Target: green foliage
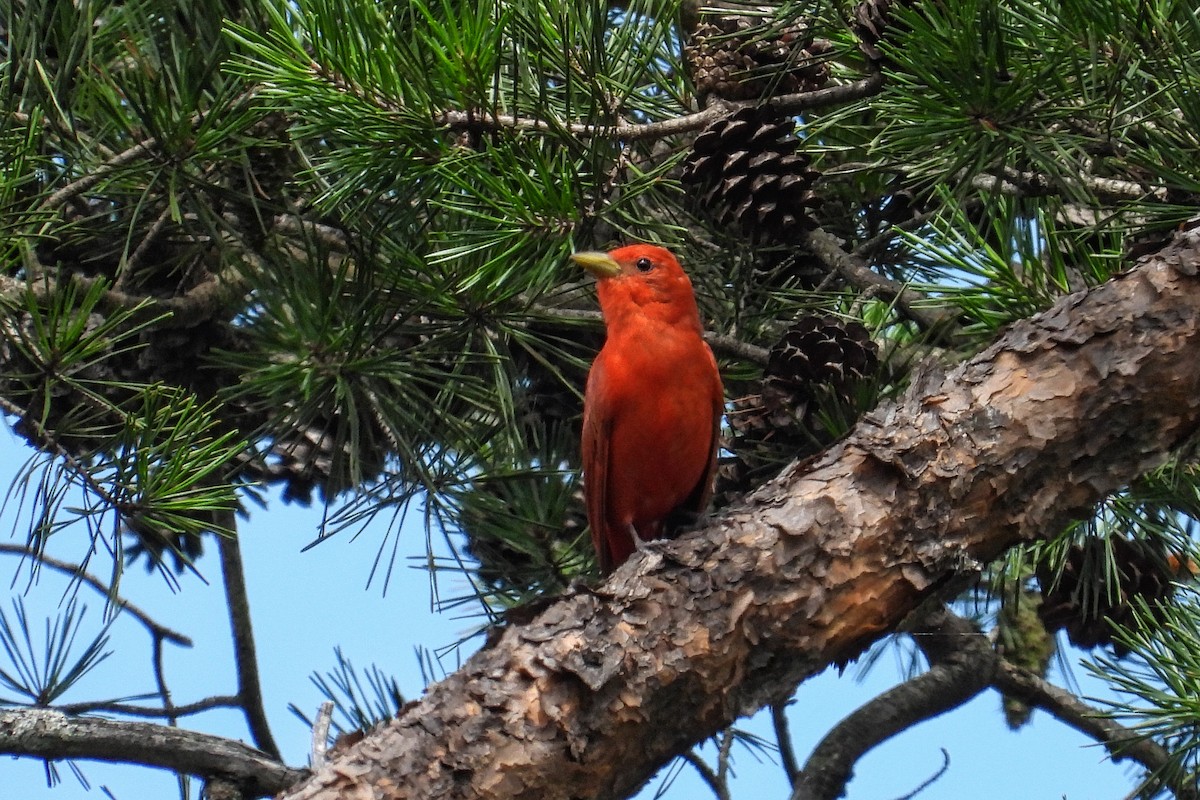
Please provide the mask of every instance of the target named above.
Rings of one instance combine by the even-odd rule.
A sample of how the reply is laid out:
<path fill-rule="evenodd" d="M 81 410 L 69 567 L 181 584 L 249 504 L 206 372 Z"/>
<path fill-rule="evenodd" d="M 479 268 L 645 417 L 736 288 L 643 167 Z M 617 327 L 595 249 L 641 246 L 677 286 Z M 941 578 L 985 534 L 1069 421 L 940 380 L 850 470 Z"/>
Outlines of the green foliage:
<path fill-rule="evenodd" d="M 954 303 L 969 322 L 966 331 L 990 336 L 1003 326 L 1044 309 L 1065 294 L 1103 282 L 1122 266 L 1121 237 L 1109 224 L 1082 231 L 1060 225 L 1056 217 L 1062 206 L 996 197 L 977 197 L 962 206 L 943 196 L 945 211 L 916 232 L 902 232 L 920 279 L 913 287 Z"/>
<path fill-rule="evenodd" d="M 21 598 L 13 598 L 13 618 L 0 611 L 0 644 L 3 648 L 6 664 L 0 667 L 0 688 L 17 694 L 17 698 L 0 698 L 0 705 L 50 706 L 111 654 L 106 648 L 108 641 L 107 631 L 111 620 L 80 648 L 76 648 L 76 640 L 81 630 L 87 608 L 71 598 L 61 616 L 52 622 L 47 619 L 40 646 L 35 641 L 35 636 Z"/>
<path fill-rule="evenodd" d="M 330 744 L 339 736 L 367 730 L 397 715 L 405 702 L 395 678 L 389 676 L 374 664 L 362 672 L 358 672 L 339 648 L 335 648 L 336 667 L 325 674 L 315 673 L 309 678 L 324 697 L 334 705 L 335 716 L 331 722 Z M 309 728 L 315 724 L 295 706 L 290 704 L 289 708 Z"/>
<path fill-rule="evenodd" d="M 1194 587 L 1185 592 L 1185 598 L 1180 605 L 1164 609 L 1153 609 L 1143 600 L 1134 609 L 1135 625 L 1119 634 L 1119 641 L 1134 654 L 1133 659 L 1119 660 L 1103 657 L 1085 663 L 1087 669 L 1130 699 L 1107 703 L 1110 717 L 1132 726 L 1139 736 L 1151 737 L 1164 746 L 1172 758 L 1162 773 L 1150 777 L 1150 788 L 1157 788 L 1161 779 L 1168 779 L 1178 785 L 1195 785 L 1200 775 L 1200 637 L 1194 624 L 1200 598 Z"/>

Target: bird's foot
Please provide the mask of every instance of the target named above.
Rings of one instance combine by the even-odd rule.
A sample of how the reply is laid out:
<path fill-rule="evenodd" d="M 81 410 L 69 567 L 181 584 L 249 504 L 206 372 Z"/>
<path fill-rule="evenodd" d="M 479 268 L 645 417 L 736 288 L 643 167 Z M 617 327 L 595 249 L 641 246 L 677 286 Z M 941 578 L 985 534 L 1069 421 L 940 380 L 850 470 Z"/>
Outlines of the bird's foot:
<path fill-rule="evenodd" d="M 632 524 L 629 527 L 629 532 L 632 538 L 636 551 L 640 553 L 656 553 L 661 554 L 662 550 L 669 544 L 671 540 L 667 538 L 659 537 L 645 539 L 640 536 Z"/>

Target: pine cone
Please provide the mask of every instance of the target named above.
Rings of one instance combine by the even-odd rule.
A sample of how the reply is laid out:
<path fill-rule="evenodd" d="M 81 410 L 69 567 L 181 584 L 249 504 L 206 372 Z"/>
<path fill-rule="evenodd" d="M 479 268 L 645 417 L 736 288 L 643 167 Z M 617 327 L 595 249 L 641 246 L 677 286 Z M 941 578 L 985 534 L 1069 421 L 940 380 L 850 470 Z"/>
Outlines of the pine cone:
<path fill-rule="evenodd" d="M 825 57 L 833 47 L 827 41 L 814 39 L 808 24 L 798 21 L 781 24 L 774 20 L 748 16 L 711 14 L 703 16 L 683 54 L 699 94 L 711 94 L 726 100 L 748 100 L 773 95 L 811 91 L 822 88 L 828 82 L 829 72 Z"/>
<path fill-rule="evenodd" d="M 717 506 L 752 487 L 791 460 L 818 452 L 841 432 L 827 429 L 817 412 L 825 412 L 849 424 L 857 414 L 856 389 L 878 369 L 877 349 L 865 327 L 856 322 L 843 322 L 831 316 L 801 318 L 772 348 L 759 393 L 735 399 L 727 416 L 733 440 L 725 447 L 735 455 L 723 459 L 718 470 Z"/>
<path fill-rule="evenodd" d="M 883 60 L 883 54 L 876 46 L 894 30 L 898 27 L 892 17 L 893 8 L 899 5 L 911 5 L 911 0 L 862 0 L 854 10 L 854 31 L 860 42 L 860 48 L 871 61 L 879 62 Z"/>
<path fill-rule="evenodd" d="M 796 323 L 770 351 L 767 373 L 776 384 L 793 391 L 815 384 L 829 385 L 839 396 L 846 396 L 853 383 L 871 375 L 878 366 L 877 349 L 865 327 L 857 322 L 843 322 L 832 316 L 819 317 L 809 316 Z"/>
<path fill-rule="evenodd" d="M 819 174 L 809 168 L 810 159 L 806 154 L 798 153 L 799 141 L 793 134 L 796 123 L 768 107 L 747 107 L 709 126 L 697 137 L 683 167 L 682 182 L 701 186 L 700 203 L 716 210 L 723 222 L 737 221 L 749 234 L 762 231 L 781 239 L 797 233 L 818 201 L 811 187 Z"/>
<path fill-rule="evenodd" d="M 1052 565 L 1039 563 L 1036 574 L 1044 599 L 1038 613 L 1049 631 L 1065 630 L 1069 640 L 1078 647 L 1090 649 L 1102 645 L 1110 645 L 1117 656 L 1125 656 L 1129 650 L 1113 639 L 1114 630 L 1134 626 L 1133 598 L 1144 598 L 1152 612 L 1158 603 L 1168 600 L 1174 593 L 1173 582 L 1195 576 L 1194 563 L 1167 552 L 1156 542 L 1115 537 L 1106 540 L 1096 537 L 1090 537 L 1070 549 L 1060 574 L 1056 574 Z M 1105 547 L 1112 547 L 1111 561 L 1117 569 L 1117 586 L 1109 586 L 1103 579 L 1101 566 L 1108 557 Z"/>

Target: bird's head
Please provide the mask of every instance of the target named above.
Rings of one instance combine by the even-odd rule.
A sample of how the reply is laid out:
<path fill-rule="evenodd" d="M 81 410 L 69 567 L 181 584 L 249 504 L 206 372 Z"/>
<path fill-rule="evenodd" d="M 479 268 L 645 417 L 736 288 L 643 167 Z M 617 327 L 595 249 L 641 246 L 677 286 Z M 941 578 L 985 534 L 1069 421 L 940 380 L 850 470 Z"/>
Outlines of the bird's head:
<path fill-rule="evenodd" d="M 699 315 L 690 280 L 673 254 L 664 248 L 646 244 L 633 244 L 606 252 L 582 252 L 571 255 L 572 260 L 597 277 L 600 305 L 610 328 L 628 315 L 656 318 L 671 324 L 685 324 L 700 329 Z"/>

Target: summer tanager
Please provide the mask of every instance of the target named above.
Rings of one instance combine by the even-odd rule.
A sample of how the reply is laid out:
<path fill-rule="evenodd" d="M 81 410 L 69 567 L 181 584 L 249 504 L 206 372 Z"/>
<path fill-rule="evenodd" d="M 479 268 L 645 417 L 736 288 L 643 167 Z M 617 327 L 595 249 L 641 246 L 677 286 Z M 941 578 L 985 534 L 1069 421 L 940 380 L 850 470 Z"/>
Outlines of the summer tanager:
<path fill-rule="evenodd" d="M 606 574 L 626 560 L 642 541 L 673 535 L 675 526 L 704 510 L 711 495 L 724 397 L 715 358 L 703 339 L 701 323 L 690 280 L 671 253 L 660 247 L 636 243 L 607 253 L 579 252 L 571 258 L 598 278 L 597 291 L 607 330 L 606 342 L 591 367 L 586 386 L 582 441 L 584 486 L 591 534 L 601 570 Z"/>

